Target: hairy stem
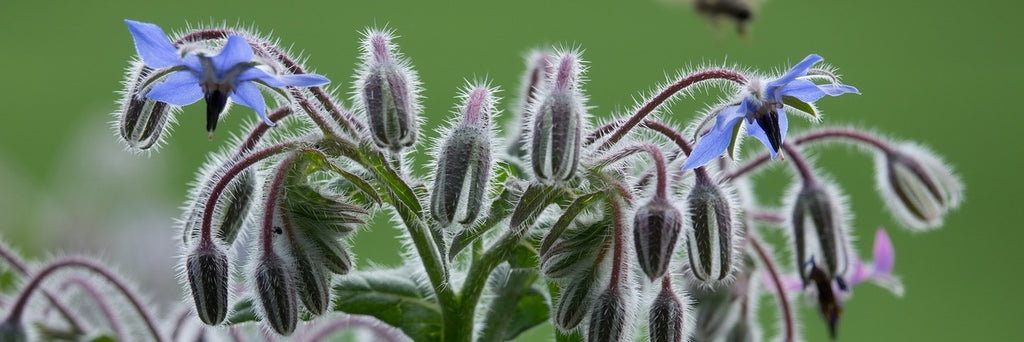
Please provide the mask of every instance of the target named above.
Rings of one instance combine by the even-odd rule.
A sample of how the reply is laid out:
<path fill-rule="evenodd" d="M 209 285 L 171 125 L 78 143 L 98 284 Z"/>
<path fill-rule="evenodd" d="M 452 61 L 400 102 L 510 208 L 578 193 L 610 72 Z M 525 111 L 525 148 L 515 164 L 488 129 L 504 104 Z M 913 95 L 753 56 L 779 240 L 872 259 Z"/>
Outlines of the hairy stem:
<path fill-rule="evenodd" d="M 717 79 L 727 80 L 742 84 L 746 82 L 746 77 L 736 71 L 725 69 L 713 69 L 698 72 L 684 77 L 669 85 L 659 93 L 650 99 L 631 116 L 625 123 L 618 127 L 606 141 L 600 146 L 599 150 L 606 150 L 623 138 L 628 132 L 658 107 L 677 93 L 691 86 L 700 82 Z"/>
<path fill-rule="evenodd" d="M 59 291 L 64 292 L 72 285 L 80 287 L 87 295 L 93 299 L 103 315 L 110 325 L 111 330 L 119 342 L 125 340 L 125 336 L 120 321 L 114 313 L 111 307 L 99 290 L 94 287 L 90 282 L 83 278 L 75 276 L 66 281 L 59 287 Z"/>
<path fill-rule="evenodd" d="M 204 207 L 201 230 L 201 239 L 207 241 L 211 239 L 212 233 L 212 220 L 217 201 L 232 180 L 239 174 L 247 168 L 258 162 L 295 146 L 298 143 L 292 142 L 287 142 L 273 145 L 251 153 L 245 157 L 240 159 L 223 174 L 212 189 Z"/>
<path fill-rule="evenodd" d="M 865 144 L 886 153 L 893 153 L 895 149 L 882 139 L 865 132 L 843 128 L 827 128 L 810 132 L 792 139 L 793 145 L 800 146 L 831 139 L 851 141 Z M 723 179 L 725 181 L 740 177 L 755 170 L 771 159 L 769 153 L 765 152 L 753 158 L 749 161 L 724 176 Z"/>
<path fill-rule="evenodd" d="M 51 304 L 56 309 L 75 332 L 84 332 L 83 327 L 79 319 L 72 314 L 70 310 L 51 293 L 44 289 L 43 294 Z M 30 275 L 27 268 L 22 260 L 4 244 L 0 242 L 0 256 L 23 277 L 29 277 Z"/>
<path fill-rule="evenodd" d="M 264 211 L 262 219 L 262 228 L 261 232 L 262 254 L 269 254 L 273 252 L 274 215 L 279 208 L 279 198 L 283 187 L 283 183 L 289 171 L 292 164 L 296 158 L 296 154 L 291 154 L 284 158 L 276 168 L 270 186 L 267 190 L 266 202 L 264 206 Z M 283 229 L 288 230 L 288 235 L 292 234 L 287 223 Z"/>
<path fill-rule="evenodd" d="M 602 160 L 598 161 L 597 164 L 603 166 L 613 163 L 636 153 L 643 152 L 648 152 L 655 164 L 655 170 L 657 177 L 656 196 L 659 198 L 667 198 L 667 172 L 665 163 L 665 159 L 659 148 L 652 144 L 640 144 L 626 147 Z"/>
<path fill-rule="evenodd" d="M 395 329 L 389 327 L 372 316 L 356 315 L 347 314 L 340 317 L 334 318 L 324 324 L 317 330 L 306 337 L 297 338 L 298 341 L 308 341 L 313 342 L 326 340 L 328 336 L 341 330 L 352 328 L 362 328 L 371 331 L 379 340 L 392 342 L 409 341 L 409 338 Z"/>
<path fill-rule="evenodd" d="M 812 185 L 817 183 L 816 179 L 810 166 L 801 154 L 796 150 L 790 142 L 785 142 L 782 147 L 790 157 L 794 166 L 797 170 L 805 185 Z"/>
<path fill-rule="evenodd" d="M 130 290 L 124 281 L 97 262 L 87 259 L 76 257 L 65 257 L 51 262 L 43 266 L 31 279 L 23 289 L 12 306 L 9 315 L 4 322 L 20 322 L 29 300 L 34 291 L 40 287 L 42 281 L 60 269 L 71 267 L 77 267 L 86 269 L 100 276 L 113 285 L 127 298 L 139 315 L 156 341 L 164 341 L 165 339 L 159 331 L 151 314 L 144 306 L 137 294 Z"/>
<path fill-rule="evenodd" d="M 256 127 L 254 127 L 240 145 L 235 155 L 237 159 L 255 147 L 266 133 L 271 126 L 260 120 Z M 292 112 L 290 107 L 284 106 L 286 107 L 280 107 L 268 114 L 268 119 L 272 122 L 276 123 L 293 113 Z"/>
<path fill-rule="evenodd" d="M 771 278 L 776 291 L 776 296 L 779 302 L 780 311 L 782 311 L 785 331 L 784 332 L 784 341 L 791 342 L 795 340 L 795 325 L 794 320 L 785 290 L 781 282 L 780 278 L 772 260 L 768 253 L 759 240 L 752 235 L 748 235 L 748 240 L 751 244 L 767 270 Z"/>

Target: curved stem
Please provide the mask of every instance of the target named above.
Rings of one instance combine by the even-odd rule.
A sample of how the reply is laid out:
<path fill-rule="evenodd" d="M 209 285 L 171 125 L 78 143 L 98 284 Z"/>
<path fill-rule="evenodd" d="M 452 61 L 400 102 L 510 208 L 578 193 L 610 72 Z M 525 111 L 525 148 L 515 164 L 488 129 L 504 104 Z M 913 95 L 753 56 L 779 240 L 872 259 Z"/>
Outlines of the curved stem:
<path fill-rule="evenodd" d="M 351 328 L 363 328 L 372 332 L 376 337 L 386 341 L 394 342 L 409 341 L 409 338 L 395 329 L 387 326 L 372 316 L 354 315 L 346 315 L 336 318 L 324 324 L 319 330 L 312 334 L 307 338 L 300 338 L 296 340 L 313 342 L 326 340 L 327 337 L 340 330 Z"/>
<path fill-rule="evenodd" d="M 295 141 L 270 146 L 252 153 L 238 161 L 222 175 L 211 191 L 204 207 L 201 231 L 201 239 L 205 241 L 211 239 L 212 233 L 212 219 L 217 201 L 232 179 L 247 168 L 258 162 L 296 145 Z"/>
<path fill-rule="evenodd" d="M 843 139 L 866 144 L 888 154 L 894 152 L 894 148 L 882 139 L 867 133 L 851 129 L 837 128 L 827 128 L 810 132 L 793 139 L 792 143 L 797 146 L 818 142 L 822 140 L 835 139 Z M 744 175 L 756 169 L 771 159 L 767 152 L 760 154 L 741 166 L 737 168 L 723 177 L 723 181 L 727 181 Z"/>
<path fill-rule="evenodd" d="M 805 185 L 811 185 L 816 183 L 816 179 L 810 166 L 800 153 L 793 147 L 792 143 L 786 142 L 782 146 L 786 153 L 790 155 L 790 159 L 800 175 Z"/>
<path fill-rule="evenodd" d="M 185 308 L 180 310 L 180 312 L 174 322 L 173 327 L 171 334 L 171 341 L 178 341 L 178 338 L 184 328 L 186 322 L 191 313 L 189 309 Z"/>
<path fill-rule="evenodd" d="M 151 314 L 146 310 L 138 296 L 126 286 L 124 282 L 111 272 L 98 263 L 91 260 L 75 257 L 65 257 L 48 263 L 36 273 L 22 290 L 12 308 L 5 322 L 16 322 L 20 321 L 32 293 L 39 288 L 43 280 L 56 271 L 64 268 L 73 267 L 84 268 L 100 276 L 113 285 L 126 297 L 139 314 L 156 341 L 165 341 L 160 333 Z"/>
<path fill-rule="evenodd" d="M 609 282 L 609 288 L 613 288 L 618 289 L 620 284 L 620 279 L 626 277 L 625 273 L 629 269 L 625 255 L 625 241 L 626 237 L 625 226 L 625 215 L 622 201 L 613 195 L 610 200 L 612 208 L 613 220 L 613 247 L 611 276 Z"/>
<path fill-rule="evenodd" d="M 236 158 L 240 157 L 255 147 L 266 133 L 271 126 L 260 120 L 259 122 L 240 145 L 235 155 Z M 272 122 L 276 123 L 293 113 L 290 107 L 283 106 L 268 114 L 268 119 Z"/>
<path fill-rule="evenodd" d="M 273 252 L 274 215 L 279 207 L 279 199 L 283 186 L 283 182 L 290 170 L 291 164 L 296 160 L 296 154 L 291 154 L 281 161 L 276 168 L 270 185 L 267 191 L 266 202 L 264 206 L 261 235 L 262 251 L 265 255 Z M 286 228 L 282 229 L 287 229 L 288 224 L 285 224 Z M 289 228 L 289 235 L 291 234 Z"/>
<path fill-rule="evenodd" d="M 73 331 L 78 332 L 83 332 L 84 330 L 82 325 L 76 317 L 72 314 L 70 310 L 51 293 L 44 289 L 43 294 L 53 306 L 69 324 Z M 19 273 L 22 277 L 29 277 L 30 275 L 27 268 L 22 260 L 4 244 L 0 242 L 0 256 Z"/>
<path fill-rule="evenodd" d="M 123 331 L 120 322 L 103 296 L 91 283 L 81 277 L 76 277 L 71 278 L 63 283 L 59 288 L 59 291 L 63 292 L 67 290 L 67 288 L 73 285 L 78 286 L 96 302 L 96 304 L 110 325 L 111 329 L 118 341 L 121 341 L 125 340 Z"/>
<path fill-rule="evenodd" d="M 698 72 L 687 76 L 669 85 L 663 90 L 648 101 L 622 125 L 618 127 L 612 135 L 600 146 L 599 150 L 606 150 L 619 141 L 627 133 L 655 109 L 680 91 L 700 82 L 717 79 L 727 80 L 742 84 L 746 82 L 746 77 L 736 71 L 725 69 L 712 69 Z"/>
<path fill-rule="evenodd" d="M 774 224 L 782 224 L 786 222 L 786 218 L 782 215 L 774 212 L 768 211 L 751 211 L 746 211 L 747 216 L 754 220 Z"/>
<path fill-rule="evenodd" d="M 653 119 L 644 119 L 641 127 L 647 128 L 661 134 L 677 145 L 678 148 L 688 157 L 692 151 L 692 147 L 683 135 L 671 127 L 664 123 Z"/>
<path fill-rule="evenodd" d="M 756 252 L 768 271 L 776 290 L 776 295 L 779 302 L 779 307 L 783 314 L 784 325 L 785 329 L 785 337 L 784 341 L 791 342 L 795 340 L 795 325 L 794 321 L 785 290 L 772 260 L 760 241 L 752 235 L 748 235 L 748 240 L 754 248 Z"/>
<path fill-rule="evenodd" d="M 664 157 L 658 147 L 652 144 L 641 144 L 626 147 L 619 151 L 596 163 L 602 166 L 610 164 L 639 152 L 648 152 L 655 164 L 657 178 L 656 195 L 659 198 L 667 198 L 667 172 Z"/>

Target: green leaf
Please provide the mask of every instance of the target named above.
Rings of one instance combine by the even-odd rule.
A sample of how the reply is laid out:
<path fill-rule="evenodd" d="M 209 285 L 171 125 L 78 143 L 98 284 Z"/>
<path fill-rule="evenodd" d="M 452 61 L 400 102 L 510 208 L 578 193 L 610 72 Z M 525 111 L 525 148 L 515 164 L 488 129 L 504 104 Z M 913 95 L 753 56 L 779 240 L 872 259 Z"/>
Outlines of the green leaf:
<path fill-rule="evenodd" d="M 87 338 L 89 342 L 116 342 L 119 341 L 115 338 L 109 335 L 103 334 Z"/>
<path fill-rule="evenodd" d="M 334 304 L 334 310 L 351 314 L 360 314 L 373 316 L 390 325 L 400 329 L 415 341 L 440 341 L 442 334 L 442 322 L 440 306 L 429 295 L 429 285 L 421 284 L 409 275 L 416 273 L 410 268 L 402 268 L 394 270 L 365 272 L 355 272 L 339 278 L 342 280 L 334 286 L 334 295 L 337 299 Z"/>
<path fill-rule="evenodd" d="M 316 150 L 308 150 L 303 155 L 311 162 L 319 168 L 329 170 L 341 176 L 353 185 L 360 190 L 377 204 L 383 203 L 377 192 L 368 182 L 361 177 L 345 170 L 338 165 L 321 152 Z"/>
<path fill-rule="evenodd" d="M 232 308 L 229 315 L 224 324 L 227 326 L 248 322 L 253 322 L 258 321 L 253 303 L 253 298 L 247 296 L 238 301 Z"/>
<path fill-rule="evenodd" d="M 517 204 L 511 216 L 509 227 L 514 234 L 521 236 L 525 234 L 529 229 L 533 222 L 547 206 L 554 202 L 564 193 L 559 186 L 533 183 L 525 190 Z"/>
<path fill-rule="evenodd" d="M 790 96 L 783 96 L 783 103 L 788 106 L 789 106 L 806 113 L 810 115 L 816 119 L 819 119 L 818 114 L 813 106 L 794 97 Z"/>
<path fill-rule="evenodd" d="M 523 332 L 548 321 L 548 305 L 546 299 L 541 291 L 531 285 L 538 278 L 534 268 L 514 268 L 502 267 L 495 271 L 489 283 L 491 289 L 494 294 L 494 299 L 488 308 L 478 342 L 495 341 L 506 341 L 513 340 Z"/>
<path fill-rule="evenodd" d="M 605 192 L 596 192 L 581 196 L 572 202 L 565 210 L 565 211 L 554 224 L 549 232 L 545 237 L 540 248 L 540 254 L 544 254 L 551 246 L 554 242 L 575 219 L 581 213 L 588 208 L 594 202 L 604 198 Z"/>

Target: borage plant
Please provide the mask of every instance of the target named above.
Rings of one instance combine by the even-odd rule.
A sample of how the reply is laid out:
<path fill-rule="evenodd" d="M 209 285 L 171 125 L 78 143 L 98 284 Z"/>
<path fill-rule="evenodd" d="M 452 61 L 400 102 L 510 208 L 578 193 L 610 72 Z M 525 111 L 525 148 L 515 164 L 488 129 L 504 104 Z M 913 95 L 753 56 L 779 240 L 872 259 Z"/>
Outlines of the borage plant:
<path fill-rule="evenodd" d="M 371 323 L 337 325 L 374 327 L 381 338 L 456 341 L 509 340 L 546 321 L 554 325 L 557 340 L 622 341 L 645 335 L 654 341 L 715 340 L 752 341 L 766 339 L 756 307 L 762 295 L 777 299 L 780 341 L 799 340 L 793 306 L 803 294 L 815 302 L 834 337 L 844 302 L 858 283 L 877 282 L 900 296 L 904 290 L 894 271 L 894 250 L 884 230 L 877 230 L 872 258 L 864 261 L 853 248 L 847 203 L 838 185 L 803 156 L 803 150 L 824 142 L 844 142 L 876 155 L 878 188 L 897 220 L 916 231 L 939 227 L 945 214 L 959 205 L 963 190 L 960 181 L 940 157 L 922 147 L 851 128 L 817 127 L 788 138 L 789 114 L 820 121 L 816 102 L 824 97 L 858 92 L 812 54 L 778 77 L 737 68 L 709 68 L 681 74 L 624 117 L 593 126 L 583 86 L 586 69 L 580 51 L 552 49 L 531 53 L 513 112 L 516 126 L 501 137 L 494 122 L 500 111 L 498 88 L 485 81 L 471 81 L 460 91 L 448 126 L 432 141 L 430 174 L 420 176 L 409 165 L 409 151 L 424 140 L 419 135 L 421 85 L 410 61 L 399 52 L 390 30 L 365 30 L 362 59 L 352 87 L 352 110 L 323 86 L 328 80 L 312 73 L 273 40 L 243 29 L 215 28 L 193 30 L 168 38 L 157 25 L 127 21 L 140 58 L 129 68 L 116 128 L 131 151 L 150 151 L 161 144 L 178 107 L 205 99 L 209 134 L 231 101 L 251 108 L 261 117 L 227 150 L 212 154 L 196 179 L 182 218 L 181 278 L 196 317 L 208 326 L 241 326 L 257 320 L 267 333 L 291 335 L 306 321 L 341 318 Z M 395 269 L 354 270 L 348 240 L 371 216 L 384 211 L 402 231 L 404 263 Z M 797 180 L 786 195 L 783 209 L 757 206 L 749 176 L 773 161 L 791 165 Z M 659 119 L 677 116 L 659 108 L 699 86 L 722 91 L 727 101 L 713 104 L 684 130 Z M 782 262 L 762 236 L 769 227 L 784 227 L 793 260 Z M 737 161 L 744 132 L 762 142 L 768 151 Z M 263 94 L 273 96 L 274 108 L 267 111 Z M 298 333 L 312 340 L 324 334 Z"/>

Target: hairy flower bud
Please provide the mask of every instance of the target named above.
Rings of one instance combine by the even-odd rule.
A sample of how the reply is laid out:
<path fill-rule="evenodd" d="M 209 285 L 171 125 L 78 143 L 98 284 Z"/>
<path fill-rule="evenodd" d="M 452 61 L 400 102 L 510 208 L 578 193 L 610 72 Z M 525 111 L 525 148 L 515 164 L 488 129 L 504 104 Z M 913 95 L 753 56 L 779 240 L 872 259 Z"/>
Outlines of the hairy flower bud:
<path fill-rule="evenodd" d="M 617 287 L 612 287 L 607 290 L 596 299 L 591 314 L 587 337 L 590 342 L 602 342 L 607 341 L 611 342 L 623 340 L 624 334 L 626 315 L 626 310 L 624 300 Z"/>
<path fill-rule="evenodd" d="M 197 314 L 201 321 L 208 325 L 218 325 L 225 319 L 228 308 L 228 286 L 229 266 L 226 254 L 210 239 L 201 239 L 193 251 L 186 256 L 186 272 Z"/>
<path fill-rule="evenodd" d="M 240 174 L 228 185 L 228 189 L 222 196 L 218 202 L 218 206 L 224 206 L 223 214 L 220 219 L 219 229 L 216 235 L 225 243 L 230 245 L 234 242 L 242 228 L 255 193 L 256 183 L 255 171 L 251 168 L 245 170 Z"/>
<path fill-rule="evenodd" d="M 0 341 L 11 342 L 24 342 L 28 341 L 28 336 L 20 320 L 6 320 L 0 324 Z"/>
<path fill-rule="evenodd" d="M 126 90 L 123 96 L 121 109 L 118 113 L 118 128 L 120 137 L 124 140 L 131 149 L 142 150 L 147 150 L 157 145 L 171 117 L 171 106 L 166 103 L 146 98 L 145 93 L 149 91 L 151 87 L 153 70 L 138 62 L 131 72 L 127 75 Z"/>
<path fill-rule="evenodd" d="M 686 313 L 682 303 L 676 296 L 670 286 L 663 286 L 658 295 L 652 303 L 649 314 L 649 340 L 653 342 L 680 342 L 684 340 L 683 327 Z"/>
<path fill-rule="evenodd" d="M 682 224 L 682 215 L 676 207 L 665 198 L 654 197 L 651 201 L 637 209 L 634 219 L 634 239 L 637 256 L 641 268 L 652 281 L 664 275 L 669 266 Z"/>
<path fill-rule="evenodd" d="M 365 111 L 371 135 L 378 146 L 396 151 L 414 144 L 416 139 L 418 126 L 417 118 L 420 107 L 418 102 L 419 84 L 417 76 L 410 66 L 407 60 L 395 51 L 395 47 L 391 41 L 393 37 L 391 32 L 371 30 L 366 33 L 363 45 L 363 62 L 357 78 L 357 99 Z"/>
<path fill-rule="evenodd" d="M 287 264 L 278 256 L 271 251 L 267 251 L 259 257 L 258 263 L 253 270 L 253 279 L 263 321 L 278 334 L 289 335 L 294 331 L 298 320 L 298 309 L 297 290 L 293 274 Z"/>
<path fill-rule="evenodd" d="M 579 162 L 582 146 L 581 138 L 585 114 L 584 98 L 579 89 L 579 77 L 581 67 L 576 53 L 564 53 L 558 59 L 558 68 L 554 76 L 547 79 L 544 90 L 540 94 L 531 109 L 532 124 L 531 145 L 531 162 L 535 176 L 542 181 L 552 182 L 568 180 L 574 175 Z"/>
<path fill-rule="evenodd" d="M 592 303 L 592 290 L 595 280 L 593 272 L 583 272 L 563 287 L 554 313 L 556 326 L 563 331 L 568 331 L 577 327 L 589 311 Z"/>
<path fill-rule="evenodd" d="M 694 277 L 703 282 L 707 283 L 725 280 L 732 271 L 734 260 L 734 248 L 733 225 L 729 200 L 725 196 L 717 185 L 706 176 L 699 176 L 688 197 L 691 229 L 687 231 L 686 243 L 690 269 Z"/>
<path fill-rule="evenodd" d="M 607 248 L 610 236 L 608 233 L 610 230 L 608 221 L 600 221 L 592 223 L 584 223 L 577 221 L 563 234 L 561 238 L 543 253 L 540 257 L 540 270 L 548 279 L 559 279 L 569 277 L 593 267 L 597 257 Z"/>
<path fill-rule="evenodd" d="M 314 257 L 316 248 L 294 238 L 291 242 L 292 255 L 295 261 L 296 279 L 296 287 L 299 298 L 308 311 L 315 315 L 321 315 L 329 309 L 331 288 L 330 283 L 331 276 L 325 265 Z"/>
<path fill-rule="evenodd" d="M 962 199 L 963 186 L 949 166 L 933 153 L 921 147 L 905 144 L 893 152 L 881 155 L 876 162 L 878 169 L 876 173 L 878 185 L 891 210 L 903 223 L 912 228 L 922 230 L 941 226 L 943 218 L 948 211 L 958 207 Z"/>
<path fill-rule="evenodd" d="M 482 84 L 471 88 L 463 94 L 464 104 L 461 109 L 463 121 L 451 131 L 444 141 L 438 155 L 433 192 L 431 199 L 431 215 L 442 226 L 448 226 L 454 221 L 465 224 L 473 222 L 479 214 L 487 189 L 491 166 L 491 139 L 489 128 L 494 109 L 494 101 L 491 90 Z"/>
<path fill-rule="evenodd" d="M 808 283 L 808 270 L 816 265 L 822 269 L 828 279 L 832 279 L 844 273 L 848 265 L 850 248 L 844 225 L 844 213 L 839 206 L 843 199 L 837 195 L 837 191 L 832 186 L 815 183 L 805 183 L 793 201 L 791 224 L 792 224 L 795 247 L 796 266 L 800 271 L 803 282 Z"/>
<path fill-rule="evenodd" d="M 285 198 L 282 204 L 284 223 L 304 242 L 300 247 L 311 247 L 304 251 L 333 273 L 346 274 L 352 269 L 352 260 L 342 239 L 356 229 L 356 225 L 363 224 L 366 211 L 356 206 L 348 204 L 336 196 L 326 195 L 316 188 L 304 183 L 293 174 L 285 188 Z"/>
<path fill-rule="evenodd" d="M 519 158 L 524 158 L 529 151 L 527 142 L 529 141 L 529 124 L 531 121 L 529 108 L 537 95 L 537 91 L 541 88 L 545 80 L 552 71 L 551 61 L 551 57 L 549 53 L 545 51 L 533 51 L 527 59 L 527 69 L 524 73 L 522 79 L 522 87 L 520 91 L 520 105 L 514 113 L 520 117 L 516 127 L 518 131 L 509 142 L 507 153 L 511 156 Z"/>

